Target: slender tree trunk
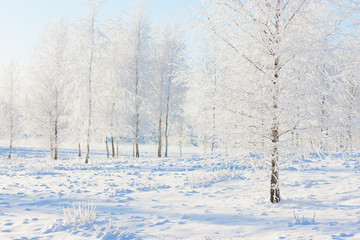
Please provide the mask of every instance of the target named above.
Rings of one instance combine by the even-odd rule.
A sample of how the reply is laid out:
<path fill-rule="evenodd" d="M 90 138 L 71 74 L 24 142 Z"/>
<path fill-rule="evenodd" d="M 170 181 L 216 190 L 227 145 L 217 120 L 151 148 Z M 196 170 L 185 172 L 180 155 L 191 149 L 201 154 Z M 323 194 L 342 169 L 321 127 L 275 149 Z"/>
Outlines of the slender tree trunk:
<path fill-rule="evenodd" d="M 162 136 L 161 127 L 162 129 L 161 112 L 160 115 L 158 127 L 159 131 L 158 129 L 159 133 L 158 131 L 158 157 L 161 157 L 162 153 Z"/>
<path fill-rule="evenodd" d="M 276 203 L 280 201 L 280 195 L 279 182 L 278 184 L 279 178 L 279 158 L 278 145 L 279 139 L 278 116 L 277 112 L 278 104 L 278 74 L 279 73 L 275 72 L 273 83 L 273 93 L 272 116 L 271 139 L 272 144 L 271 155 L 271 164 L 272 170 L 271 174 L 270 193 L 270 200 L 272 203 Z M 277 69 L 279 59 L 277 58 L 275 61 L 275 69 Z"/>
<path fill-rule="evenodd" d="M 95 46 L 94 39 L 94 33 L 95 12 L 94 5 L 93 8 L 93 15 L 91 19 L 91 37 L 90 35 L 91 41 L 90 57 L 89 61 L 88 78 L 88 119 L 87 138 L 87 149 L 86 154 L 85 161 L 86 165 L 89 162 L 90 148 L 91 125 L 92 121 L 92 69 L 94 50 L 94 44 Z"/>
<path fill-rule="evenodd" d="M 107 138 L 105 140 L 107 155 L 107 158 L 109 158 L 109 150 Z"/>
<path fill-rule="evenodd" d="M 169 103 L 170 97 L 168 94 L 167 101 L 166 109 L 165 124 L 165 155 L 163 156 L 168 157 L 168 132 L 169 126 L 168 128 L 169 122 L 168 124 L 169 118 Z"/>
<path fill-rule="evenodd" d="M 215 137 L 213 134 L 212 138 L 211 149 L 211 153 L 213 153 L 214 149 L 215 141 Z"/>
<path fill-rule="evenodd" d="M 137 58 L 136 69 L 136 81 L 135 85 L 136 89 L 135 88 L 136 93 L 135 114 L 135 155 L 137 159 L 139 156 L 139 147 L 138 143 L 139 139 L 139 129 L 140 115 L 139 110 L 140 112 L 140 102 L 139 97 L 140 99 L 139 92 L 139 79 L 138 64 L 138 60 Z"/>
<path fill-rule="evenodd" d="M 90 149 L 89 144 L 87 144 L 87 148 L 86 157 L 85 163 L 87 164 L 88 162 Z"/>
<path fill-rule="evenodd" d="M 116 132 L 115 131 L 114 129 L 115 113 L 115 102 L 113 102 L 112 105 L 112 111 L 111 126 L 112 133 Z M 115 158 L 115 149 L 114 136 L 113 133 L 111 137 L 112 153 L 112 157 Z M 113 94 L 115 97 L 114 88 L 113 90 Z"/>
<path fill-rule="evenodd" d="M 115 158 L 115 147 L 114 138 L 112 135 L 111 139 L 112 149 L 112 157 Z"/>
<path fill-rule="evenodd" d="M 58 159 L 58 93 L 56 89 L 55 94 L 55 113 L 54 130 L 54 154 L 53 159 L 56 160 Z"/>
<path fill-rule="evenodd" d="M 158 157 L 161 157 L 162 155 L 162 126 L 163 102 L 163 94 L 164 82 L 164 78 L 162 74 L 161 75 L 160 93 L 159 101 L 160 105 L 160 110 L 158 126 L 159 131 L 158 134 Z"/>
<path fill-rule="evenodd" d="M 277 147 L 275 147 L 276 145 L 276 143 L 272 143 L 275 145 L 272 149 L 271 156 L 272 154 L 271 168 L 272 166 L 270 189 L 270 200 L 272 203 L 276 203 L 280 202 L 280 195 L 279 182 L 278 184 L 279 178 L 279 167 L 278 163 L 279 159 L 279 155 Z"/>
<path fill-rule="evenodd" d="M 89 160 L 90 148 L 90 137 L 91 125 L 92 109 L 92 104 L 91 95 L 90 93 L 89 99 L 89 103 L 88 107 L 89 107 L 88 121 L 87 138 L 87 149 L 86 153 L 85 162 L 87 164 Z M 89 83 L 89 91 L 91 94 L 91 80 Z"/>
<path fill-rule="evenodd" d="M 81 145 L 79 141 L 78 144 L 78 157 L 81 157 L 82 154 L 81 149 Z"/>
<path fill-rule="evenodd" d="M 139 151 L 139 142 L 138 144 L 139 138 L 139 133 L 140 113 L 140 78 L 140 71 L 139 67 L 140 63 L 139 64 L 140 58 L 139 60 L 140 56 L 139 56 L 141 49 L 141 34 L 140 29 L 137 33 L 137 50 L 135 60 L 135 157 L 137 158 L 140 156 Z"/>
<path fill-rule="evenodd" d="M 10 160 L 12 156 L 12 152 L 13 140 L 11 135 L 10 140 L 9 149 L 9 153 L 8 157 Z"/>
<path fill-rule="evenodd" d="M 58 121 L 56 118 L 54 126 L 54 132 L 55 134 L 54 139 L 55 137 L 54 142 L 54 160 L 57 160 L 58 158 Z"/>
<path fill-rule="evenodd" d="M 273 84 L 272 89 L 273 93 L 272 112 L 271 140 L 272 144 L 271 155 L 271 164 L 272 170 L 271 174 L 270 191 L 270 200 L 272 203 L 276 203 L 280 202 L 279 175 L 279 154 L 278 150 L 279 134 L 278 111 L 278 102 L 279 88 L 278 84 L 279 78 L 279 64 L 280 60 L 278 56 L 274 52 L 274 74 L 272 82 Z M 275 17 L 275 44 L 277 45 L 279 44 L 279 40 L 278 36 L 279 34 L 280 6 L 280 0 L 277 0 L 277 3 Z"/>

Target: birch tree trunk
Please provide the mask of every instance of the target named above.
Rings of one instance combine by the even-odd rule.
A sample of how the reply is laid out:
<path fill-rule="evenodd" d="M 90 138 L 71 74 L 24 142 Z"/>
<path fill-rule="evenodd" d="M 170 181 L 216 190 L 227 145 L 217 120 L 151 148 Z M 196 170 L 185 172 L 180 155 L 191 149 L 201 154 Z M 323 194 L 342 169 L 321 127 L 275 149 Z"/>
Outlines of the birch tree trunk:
<path fill-rule="evenodd" d="M 137 54 L 136 55 L 135 78 L 135 157 L 138 158 L 140 154 L 139 153 L 139 148 L 138 144 L 139 138 L 139 132 L 140 112 L 140 97 L 139 90 L 140 92 L 139 79 L 139 62 L 140 40 L 140 31 L 138 34 Z"/>
<path fill-rule="evenodd" d="M 272 115 L 271 138 L 272 145 L 271 154 L 271 166 L 272 170 L 271 174 L 270 191 L 270 200 L 272 203 L 276 203 L 280 202 L 279 176 L 279 154 L 278 150 L 279 134 L 278 111 L 279 79 L 279 65 L 280 59 L 276 52 L 273 53 L 274 59 L 274 74 L 272 82 L 273 86 L 272 87 L 272 96 L 273 94 L 272 101 L 273 99 L 272 106 Z M 280 25 L 279 27 L 280 9 L 280 0 L 277 0 L 277 3 L 275 15 L 275 48 L 279 43 L 279 31 Z"/>
<path fill-rule="evenodd" d="M 81 149 L 81 145 L 79 141 L 78 144 L 78 157 L 81 157 L 82 154 Z"/>
<path fill-rule="evenodd" d="M 160 110 L 158 126 L 158 157 L 161 157 L 162 155 L 162 126 L 163 108 L 163 94 L 164 82 L 164 78 L 165 77 L 161 76 L 160 89 L 160 98 L 159 96 Z"/>
<path fill-rule="evenodd" d="M 54 154 L 53 159 L 56 160 L 58 159 L 58 93 L 59 92 L 55 91 L 55 113 L 54 130 Z"/>
<path fill-rule="evenodd" d="M 165 124 L 165 157 L 168 157 L 168 144 L 169 126 L 169 116 L 170 100 L 171 94 L 170 96 L 171 90 L 172 79 L 171 75 L 172 73 L 172 69 L 170 66 L 170 75 L 168 79 L 167 89 L 166 106 Z"/>
<path fill-rule="evenodd" d="M 161 131 L 162 125 L 162 113 L 160 113 L 159 121 L 158 126 L 159 131 L 158 134 L 158 157 L 161 157 L 162 155 L 162 129 Z"/>
<path fill-rule="evenodd" d="M 135 154 L 136 158 L 139 158 L 140 157 L 139 150 L 139 142 L 138 144 L 139 138 L 139 115 L 140 117 L 139 110 L 139 105 L 138 104 L 136 108 L 136 112 L 137 112 L 135 116 L 136 116 L 135 131 Z"/>
<path fill-rule="evenodd" d="M 107 158 L 109 158 L 109 150 L 107 138 L 105 138 L 106 149 L 107 153 Z"/>
<path fill-rule="evenodd" d="M 90 33 L 89 38 L 90 36 L 90 45 L 91 43 L 90 50 L 90 56 L 88 70 L 88 116 L 87 137 L 87 149 L 86 153 L 85 162 L 87 164 L 89 160 L 90 150 L 90 144 L 92 117 L 92 77 L 93 69 L 92 69 L 94 53 L 95 43 L 95 24 L 95 17 L 98 9 L 97 8 L 96 4 L 97 4 L 96 0 L 93 1 L 92 12 L 90 22 Z"/>
<path fill-rule="evenodd" d="M 91 51 L 90 63 L 89 65 L 89 69 L 88 88 L 88 112 L 88 119 L 87 138 L 87 149 L 86 153 L 85 162 L 87 164 L 89 160 L 90 148 L 90 136 L 91 132 L 92 106 L 92 96 L 91 92 L 92 88 L 91 86 L 92 68 L 93 52 L 93 48 Z"/>
<path fill-rule="evenodd" d="M 14 81 L 13 77 L 11 80 L 10 99 L 10 138 L 9 149 L 9 153 L 8 158 L 11 159 L 12 155 L 13 142 L 14 134 Z"/>
<path fill-rule="evenodd" d="M 115 129 L 114 131 L 115 113 L 115 102 L 112 103 L 112 107 L 111 128 L 112 134 L 111 139 L 112 153 L 112 157 L 115 158 L 115 150 L 114 135 Z M 114 88 L 113 90 L 113 94 L 115 97 Z"/>
<path fill-rule="evenodd" d="M 115 142 L 114 144 L 114 138 L 112 135 L 111 139 L 112 149 L 112 157 L 115 158 L 115 144 L 114 146 Z"/>
<path fill-rule="evenodd" d="M 57 160 L 58 158 L 58 121 L 56 118 L 54 125 L 54 135 L 55 133 L 54 140 L 54 160 Z"/>
<path fill-rule="evenodd" d="M 169 123 L 168 125 L 169 113 L 169 105 L 170 97 L 168 94 L 166 106 L 165 124 L 165 155 L 163 156 L 168 157 L 168 127 Z M 169 89 L 168 92 L 170 91 Z M 169 86 L 168 88 L 170 88 Z"/>

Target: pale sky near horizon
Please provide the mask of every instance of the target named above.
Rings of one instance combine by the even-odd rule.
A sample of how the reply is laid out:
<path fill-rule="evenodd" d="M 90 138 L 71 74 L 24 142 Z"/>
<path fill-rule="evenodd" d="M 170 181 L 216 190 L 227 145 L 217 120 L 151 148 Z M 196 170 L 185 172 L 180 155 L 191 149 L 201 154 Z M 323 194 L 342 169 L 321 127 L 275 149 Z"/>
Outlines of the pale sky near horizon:
<path fill-rule="evenodd" d="M 45 24 L 51 19 L 56 19 L 60 17 L 71 19 L 76 19 L 82 17 L 86 14 L 86 9 L 84 6 L 84 0 L 0 0 L 0 27 L 1 31 L 0 44 L 0 64 L 4 64 L 10 59 L 17 59 L 21 64 L 30 57 L 37 42 L 43 31 Z M 200 0 L 148 0 L 148 4 L 150 8 L 150 15 L 153 22 L 158 23 L 174 19 L 180 21 L 185 20 L 186 16 L 181 10 L 191 5 L 200 6 Z M 99 20 L 103 21 L 112 17 L 120 13 L 125 13 L 130 12 L 136 4 L 136 0 L 106 0 L 99 11 Z"/>

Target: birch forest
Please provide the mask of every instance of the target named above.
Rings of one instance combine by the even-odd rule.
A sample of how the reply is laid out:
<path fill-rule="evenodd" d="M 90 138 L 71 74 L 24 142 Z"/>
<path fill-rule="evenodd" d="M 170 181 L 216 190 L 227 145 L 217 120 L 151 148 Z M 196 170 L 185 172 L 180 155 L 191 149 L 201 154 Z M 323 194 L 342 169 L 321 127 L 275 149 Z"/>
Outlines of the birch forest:
<path fill-rule="evenodd" d="M 350 158 L 360 148 L 360 79 L 360 20 L 358 0 L 202 0 L 201 7 L 189 7 L 185 9 L 188 19 L 183 22 L 169 21 L 156 25 L 150 17 L 146 2 L 140 1 L 132 10 L 102 22 L 97 18 L 102 6 L 102 1 L 92 0 L 87 3 L 86 16 L 73 22 L 65 18 L 49 20 L 31 56 L 25 64 L 19 64 L 15 59 L 2 66 L 0 77 L 1 92 L 0 99 L 0 134 L 2 145 L 8 146 L 8 158 L 12 159 L 12 149 L 26 142 L 47 151 L 53 160 L 57 160 L 63 149 L 74 149 L 74 158 L 81 158 L 85 165 L 91 161 L 94 149 L 102 149 L 110 161 L 119 157 L 119 149 L 126 145 L 131 145 L 130 157 L 141 159 L 143 146 L 151 146 L 157 154 L 153 157 L 170 158 L 170 148 L 177 149 L 171 152 L 181 158 L 185 147 L 194 147 L 199 154 L 205 156 L 260 156 L 251 159 L 252 166 L 268 168 L 270 201 L 275 204 L 281 200 L 279 183 L 280 169 L 290 161 L 301 159 L 304 154 L 326 154 L 337 151 Z"/>

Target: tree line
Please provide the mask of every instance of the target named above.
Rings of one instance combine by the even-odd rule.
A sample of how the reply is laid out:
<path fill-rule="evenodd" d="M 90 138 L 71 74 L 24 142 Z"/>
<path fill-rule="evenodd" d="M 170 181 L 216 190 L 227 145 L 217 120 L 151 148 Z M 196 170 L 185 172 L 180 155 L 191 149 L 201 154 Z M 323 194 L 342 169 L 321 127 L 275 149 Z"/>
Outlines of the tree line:
<path fill-rule="evenodd" d="M 58 149 L 60 144 L 66 142 L 76 142 L 80 157 L 85 144 L 85 162 L 88 163 L 91 141 L 105 141 L 109 156 L 108 141 L 111 145 L 112 154 L 115 158 L 115 145 L 120 141 L 131 141 L 134 147 L 133 156 L 140 157 L 139 141 L 147 141 L 157 135 L 159 157 L 168 155 L 168 141 L 171 125 L 174 132 L 183 129 L 183 106 L 187 85 L 187 76 L 186 48 L 183 30 L 178 23 L 170 22 L 161 27 L 151 25 L 146 6 L 140 3 L 127 20 L 115 17 L 103 23 L 97 23 L 97 15 L 100 8 L 100 1 L 91 1 L 87 17 L 71 24 L 64 19 L 48 23 L 34 53 L 27 66 L 21 70 L 26 71 L 26 79 L 21 80 L 19 75 L 20 67 L 13 63 L 4 68 L 3 82 L 10 85 L 4 87 L 3 115 L 12 117 L 3 126 L 3 133 L 13 141 L 15 132 L 14 125 L 19 131 L 18 136 L 38 136 L 46 139 L 53 159 L 58 159 Z M 13 86 L 21 82 L 22 86 Z"/>

